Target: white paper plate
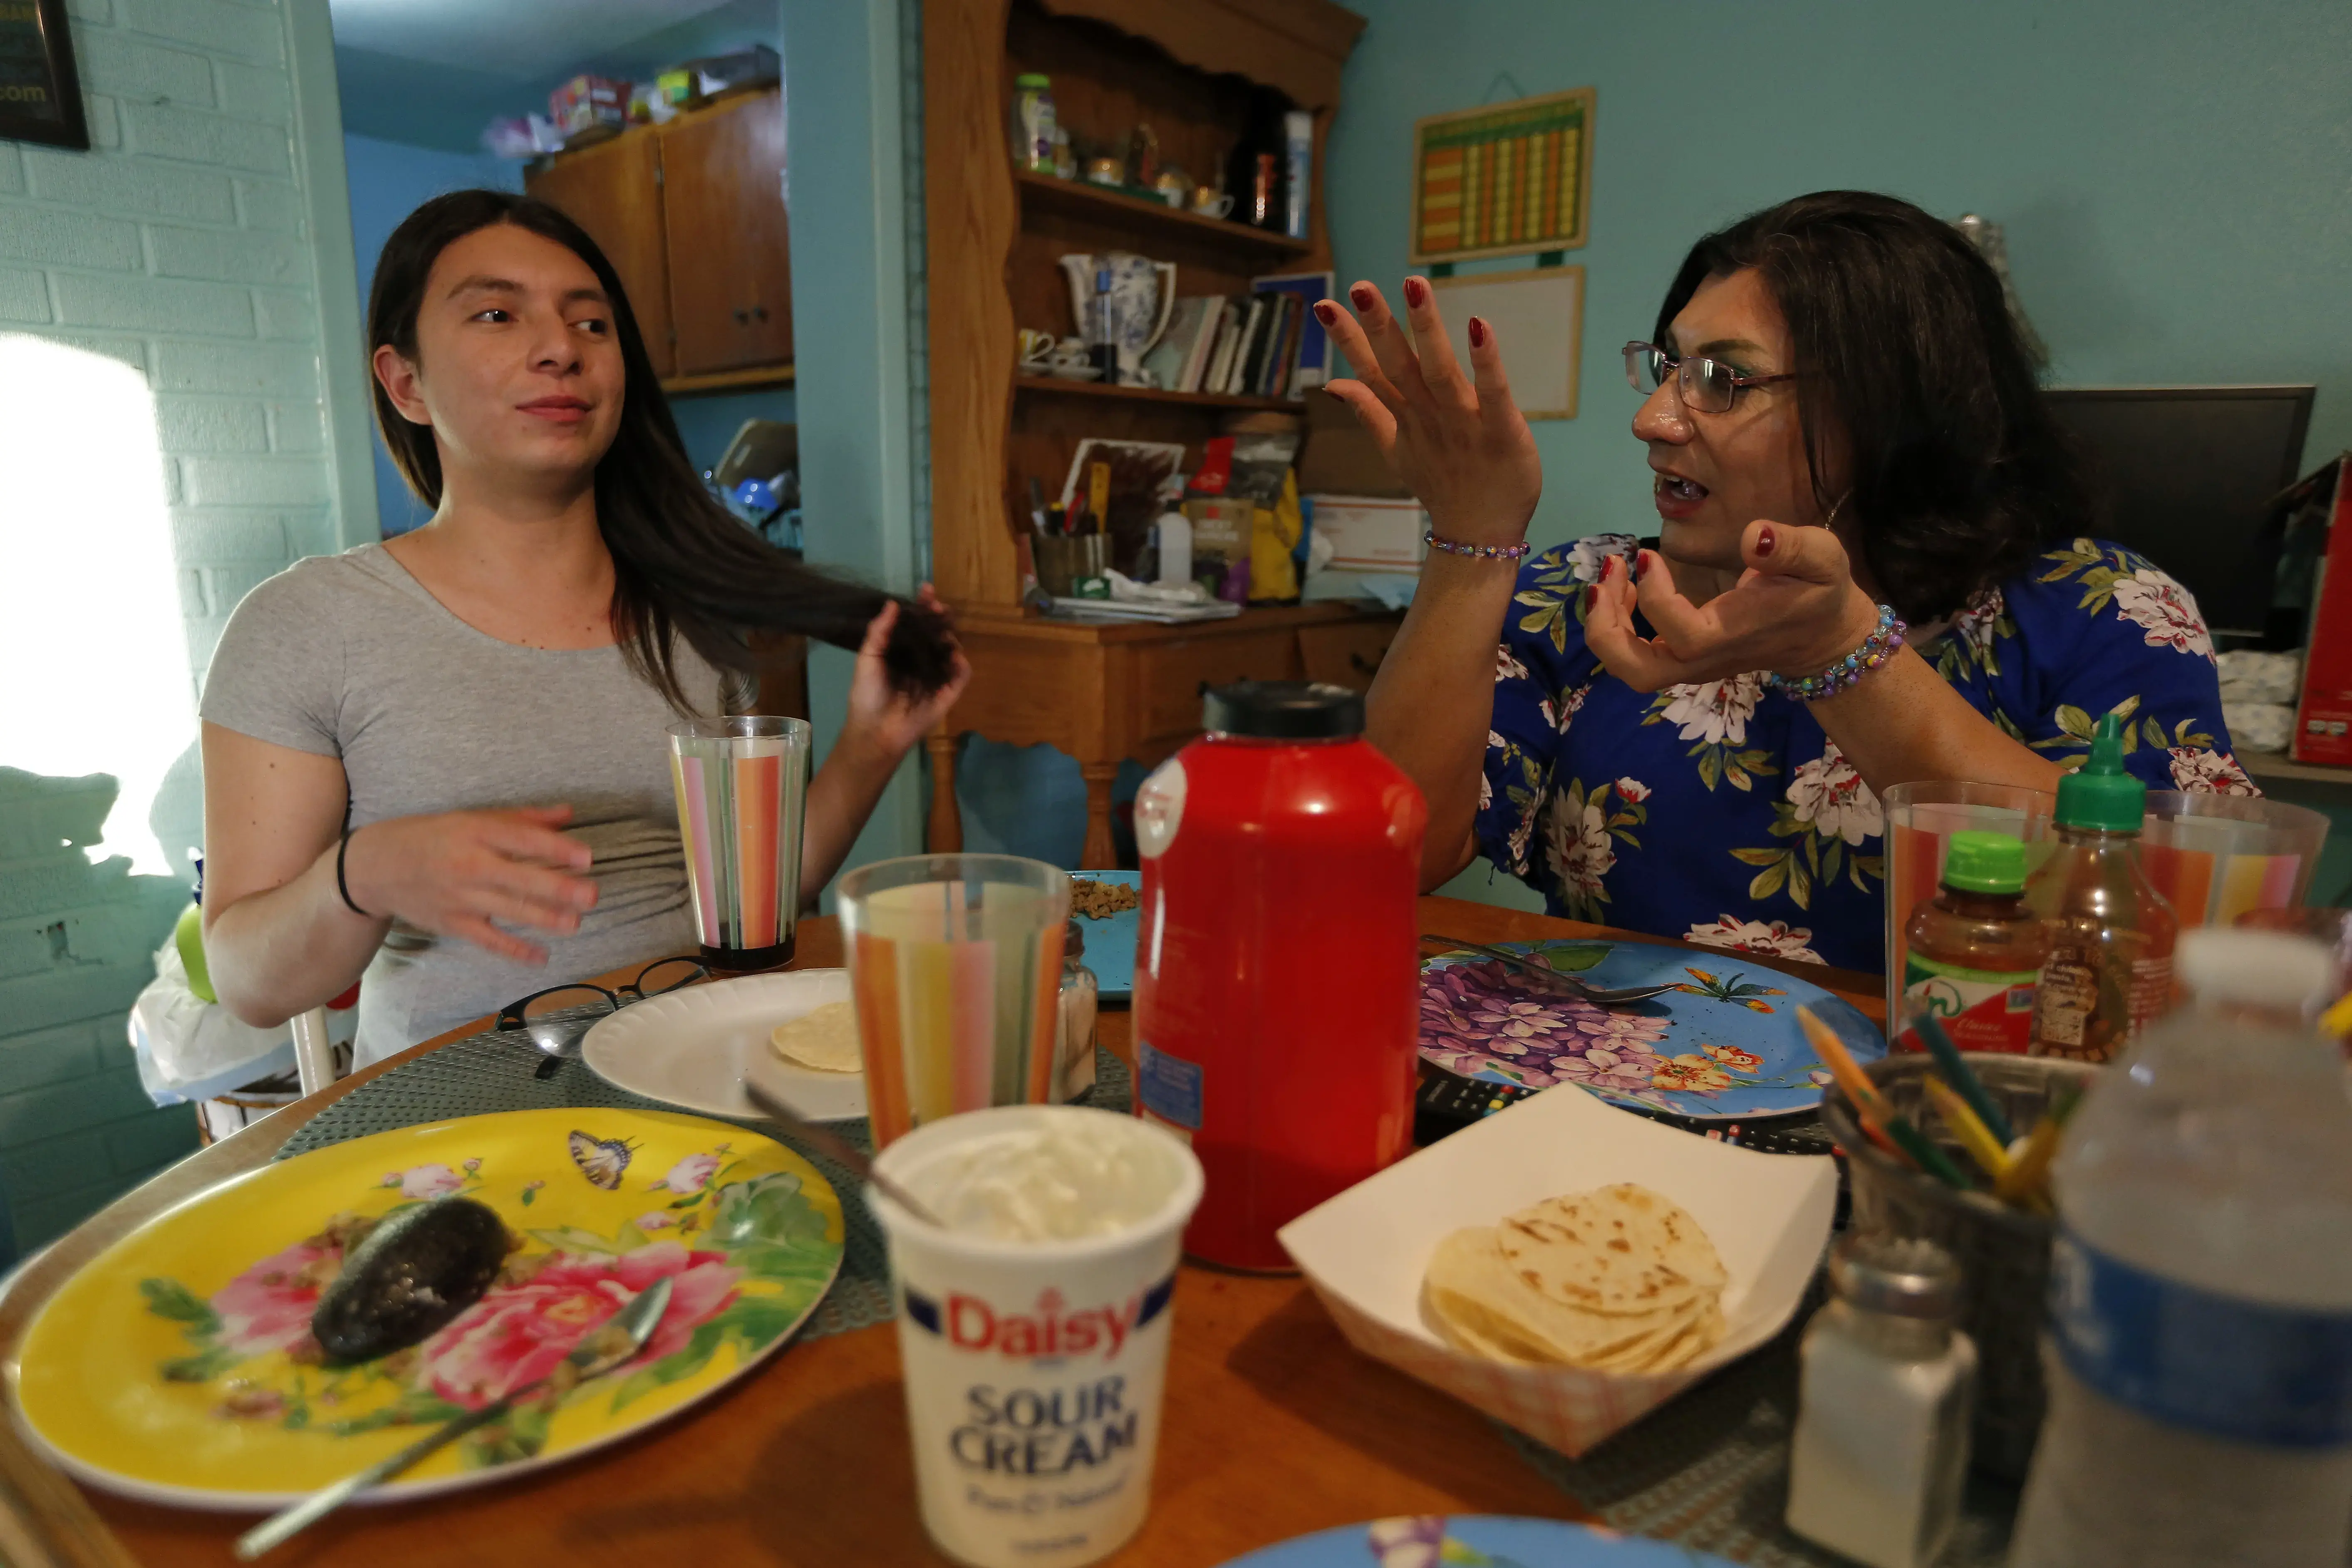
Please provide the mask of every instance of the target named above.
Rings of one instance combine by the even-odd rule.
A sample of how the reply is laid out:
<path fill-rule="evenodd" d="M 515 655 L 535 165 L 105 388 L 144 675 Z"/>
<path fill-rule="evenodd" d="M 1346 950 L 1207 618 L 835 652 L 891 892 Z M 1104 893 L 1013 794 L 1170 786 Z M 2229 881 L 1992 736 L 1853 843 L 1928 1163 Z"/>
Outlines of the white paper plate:
<path fill-rule="evenodd" d="M 1353 1186 L 1284 1227 L 1278 1237 L 1353 1345 L 1575 1458 L 1720 1366 L 1771 1340 L 1795 1313 L 1829 1239 L 1838 1184 L 1832 1158 L 1760 1153 L 1620 1112 L 1583 1090 L 1561 1087 L 1482 1120 Z M 1422 1284 L 1431 1255 L 1443 1237 L 1462 1226 L 1488 1224 L 1547 1197 L 1621 1182 L 1641 1183 L 1682 1205 L 1709 1235 L 1730 1278 L 1722 1299 L 1727 1336 L 1690 1367 L 1664 1374 L 1622 1374 L 1564 1367 L 1505 1365 L 1454 1349 L 1424 1320 Z"/>
<path fill-rule="evenodd" d="M 845 969 L 781 972 L 683 988 L 622 1009 L 592 1026 L 583 1042 L 583 1058 L 593 1071 L 620 1089 L 695 1110 L 732 1118 L 761 1115 L 742 1089 L 746 1074 L 808 1120 L 829 1121 L 863 1118 L 868 1111 L 863 1075 L 821 1072 L 790 1064 L 776 1055 L 770 1042 L 773 1027 L 827 1003 L 848 1000 L 851 994 Z"/>

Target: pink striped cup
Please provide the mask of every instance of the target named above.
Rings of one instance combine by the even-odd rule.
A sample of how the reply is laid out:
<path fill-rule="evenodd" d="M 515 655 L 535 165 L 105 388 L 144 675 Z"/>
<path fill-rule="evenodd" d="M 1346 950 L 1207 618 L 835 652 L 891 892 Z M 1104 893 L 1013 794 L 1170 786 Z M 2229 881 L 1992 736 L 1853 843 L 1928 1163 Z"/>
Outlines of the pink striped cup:
<path fill-rule="evenodd" d="M 780 967 L 793 957 L 812 727 L 799 718 L 732 716 L 712 721 L 680 721 L 668 726 L 673 776 L 690 896 L 703 962 L 712 969 L 741 973 Z"/>

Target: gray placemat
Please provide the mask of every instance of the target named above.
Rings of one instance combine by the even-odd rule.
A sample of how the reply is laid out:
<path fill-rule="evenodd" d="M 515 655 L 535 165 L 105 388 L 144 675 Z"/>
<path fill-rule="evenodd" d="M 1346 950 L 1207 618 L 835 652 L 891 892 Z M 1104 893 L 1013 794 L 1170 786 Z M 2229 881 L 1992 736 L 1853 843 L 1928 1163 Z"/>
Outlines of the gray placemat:
<path fill-rule="evenodd" d="M 1789 1329 L 1774 1341 L 1675 1398 L 1577 1460 L 1507 1426 L 1503 1434 L 1535 1468 L 1606 1525 L 1628 1533 L 1652 1536 L 1758 1568 L 1851 1568 L 1850 1560 L 1797 1537 L 1784 1523 L 1790 1443 L 1799 1401 L 1799 1346 L 1806 1321 L 1823 1297 L 1819 1279 Z M 2016 1488 L 1972 1474 L 1955 1537 L 1937 1568 L 2000 1568 L 2019 1499 Z"/>
<path fill-rule="evenodd" d="M 287 1141 L 275 1158 L 282 1160 L 376 1133 L 483 1113 L 542 1109 L 680 1110 L 678 1107 L 630 1093 L 609 1084 L 577 1058 L 562 1061 L 550 1077 L 537 1076 L 548 1058 L 522 1033 L 488 1031 L 446 1045 L 362 1085 L 322 1110 Z M 845 1225 L 845 1252 L 839 1276 L 801 1335 L 818 1337 L 887 1321 L 895 1315 L 883 1237 L 862 1195 L 863 1183 L 844 1168 L 773 1126 L 752 1119 L 710 1119 L 734 1121 L 791 1146 L 822 1173 L 841 1198 Z M 1124 1062 L 1097 1047 L 1097 1081 L 1087 1102 L 1123 1110 L 1128 1108 L 1130 1080 Z M 862 1151 L 871 1152 L 870 1131 L 863 1121 L 835 1124 L 833 1130 Z M 579 1019 L 600 1016 L 603 1008 L 569 1010 L 551 1017 Z"/>

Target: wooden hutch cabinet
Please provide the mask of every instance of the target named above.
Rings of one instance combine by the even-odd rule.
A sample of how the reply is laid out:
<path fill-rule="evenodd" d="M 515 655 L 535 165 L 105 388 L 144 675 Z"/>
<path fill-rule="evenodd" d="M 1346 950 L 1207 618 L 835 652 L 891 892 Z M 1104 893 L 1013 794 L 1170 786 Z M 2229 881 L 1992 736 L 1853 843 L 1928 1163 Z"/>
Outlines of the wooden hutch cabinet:
<path fill-rule="evenodd" d="M 658 127 L 632 127 L 605 141 L 548 159 L 526 174 L 527 190 L 577 220 L 604 250 L 622 278 L 658 374 L 674 393 L 789 381 L 793 353 L 788 220 L 783 197 L 785 132 L 782 95 L 772 89 L 716 100 Z"/>
<path fill-rule="evenodd" d="M 1076 331 L 1058 257 L 1074 252 L 1133 251 L 1176 264 L 1179 296 L 1245 293 L 1254 277 L 1330 267 L 1323 203 L 1323 152 L 1339 102 L 1341 68 L 1365 21 L 1328 0 L 924 0 L 925 130 L 934 579 L 955 611 L 975 678 L 940 732 L 926 741 L 934 770 L 929 837 L 934 850 L 961 846 L 953 768 L 956 741 L 969 731 L 1013 744 L 1050 743 L 1079 762 L 1089 800 L 1082 867 L 1114 866 L 1109 791 L 1121 761 L 1156 763 L 1198 733 L 1203 689 L 1242 679 L 1316 679 L 1364 688 L 1395 629 L 1397 616 L 1346 604 L 1253 608 L 1230 620 L 1173 625 L 1096 625 L 1022 614 L 1015 549 L 1032 478 L 1057 495 L 1078 443 L 1088 437 L 1181 442 L 1196 464 L 1203 444 L 1235 412 L 1304 413 L 1298 403 L 1019 376 L 1015 328 Z M 1271 89 L 1315 117 L 1309 233 L 1303 240 L 1082 184 L 1014 171 L 1010 141 L 1015 76 L 1032 71 L 1049 75 L 1059 119 L 1076 133 L 1107 142 L 1148 121 L 1165 162 L 1213 181 L 1243 132 L 1251 89 Z"/>

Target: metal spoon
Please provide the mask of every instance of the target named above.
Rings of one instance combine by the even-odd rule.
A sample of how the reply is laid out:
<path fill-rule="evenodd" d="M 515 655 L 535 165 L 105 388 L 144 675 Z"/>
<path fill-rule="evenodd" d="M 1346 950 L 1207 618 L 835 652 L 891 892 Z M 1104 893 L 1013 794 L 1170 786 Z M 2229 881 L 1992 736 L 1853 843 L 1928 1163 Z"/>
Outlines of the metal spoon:
<path fill-rule="evenodd" d="M 805 1119 L 761 1086 L 746 1078 L 742 1086 L 748 1097 L 764 1115 L 810 1143 L 879 1191 L 915 1217 L 941 1230 L 951 1228 L 892 1179 L 879 1174 L 869 1157 L 829 1130 Z"/>
<path fill-rule="evenodd" d="M 1423 933 L 1422 942 L 1477 953 L 1534 977 L 1541 983 L 1605 1008 L 1628 1005 L 1654 997 L 1677 988 L 1674 984 L 1611 989 L 1594 986 L 1534 961 L 1529 957 L 1488 945 L 1433 933 Z"/>
<path fill-rule="evenodd" d="M 635 1297 L 619 1313 L 588 1335 L 549 1377 L 539 1379 L 478 1410 L 452 1419 L 432 1433 L 385 1459 L 323 1489 L 258 1524 L 237 1540 L 233 1552 L 238 1560 L 249 1563 L 290 1538 L 365 1490 L 399 1475 L 459 1436 L 505 1415 L 519 1399 L 534 1393 L 570 1369 L 576 1382 L 596 1377 L 635 1360 L 656 1328 L 670 1300 L 674 1281 L 666 1275 Z"/>

